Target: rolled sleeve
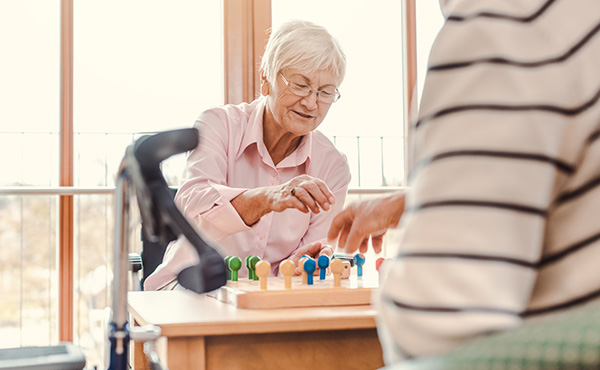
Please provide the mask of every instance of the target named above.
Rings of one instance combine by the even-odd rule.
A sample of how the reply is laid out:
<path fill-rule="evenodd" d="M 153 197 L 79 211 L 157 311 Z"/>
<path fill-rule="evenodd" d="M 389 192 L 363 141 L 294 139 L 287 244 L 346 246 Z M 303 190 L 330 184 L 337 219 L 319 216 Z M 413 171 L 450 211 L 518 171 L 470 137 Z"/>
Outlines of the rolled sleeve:
<path fill-rule="evenodd" d="M 241 188 L 234 188 L 212 183 L 208 184 L 220 194 L 220 200 L 212 208 L 196 217 L 198 225 L 207 235 L 215 240 L 222 239 L 230 235 L 238 232 L 250 230 L 252 228 L 244 223 L 236 209 L 235 210 L 230 201 L 248 189 Z"/>

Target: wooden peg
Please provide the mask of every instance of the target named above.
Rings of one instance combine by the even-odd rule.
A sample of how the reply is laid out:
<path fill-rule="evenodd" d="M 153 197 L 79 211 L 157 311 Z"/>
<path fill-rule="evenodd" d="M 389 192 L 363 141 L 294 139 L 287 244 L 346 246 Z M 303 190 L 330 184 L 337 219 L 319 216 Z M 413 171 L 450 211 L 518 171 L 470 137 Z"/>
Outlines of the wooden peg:
<path fill-rule="evenodd" d="M 333 275 L 334 279 L 334 287 L 341 287 L 341 275 L 344 269 L 343 261 L 339 259 L 332 259 L 330 263 L 330 267 L 329 267 Z"/>
<path fill-rule="evenodd" d="M 284 276 L 284 285 L 285 289 L 291 289 L 292 276 L 294 275 L 295 267 L 294 263 L 290 260 L 285 260 L 280 264 L 279 269 L 280 273 Z"/>
<path fill-rule="evenodd" d="M 302 285 L 307 285 L 307 274 L 304 268 L 304 263 L 307 259 L 309 257 L 301 257 L 298 263 L 299 268 L 301 272 L 302 278 Z"/>
<path fill-rule="evenodd" d="M 255 272 L 259 279 L 260 283 L 260 289 L 262 290 L 266 290 L 267 288 L 267 278 L 269 275 L 271 271 L 271 266 L 269 262 L 267 261 L 262 260 L 258 262 L 257 262 L 255 266 Z"/>

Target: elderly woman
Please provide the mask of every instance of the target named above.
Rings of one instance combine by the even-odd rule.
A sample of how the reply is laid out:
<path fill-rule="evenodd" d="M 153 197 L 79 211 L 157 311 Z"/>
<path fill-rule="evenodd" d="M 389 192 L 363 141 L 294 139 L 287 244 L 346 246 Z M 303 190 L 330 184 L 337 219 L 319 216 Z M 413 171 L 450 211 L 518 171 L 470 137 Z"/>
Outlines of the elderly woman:
<path fill-rule="evenodd" d="M 333 218 L 343 207 L 350 178 L 348 161 L 318 129 L 332 105 L 341 97 L 338 88 L 344 78 L 345 70 L 345 57 L 338 43 L 323 27 L 304 21 L 292 21 L 284 24 L 270 36 L 261 64 L 261 97 L 249 104 L 229 105 L 208 110 L 201 114 L 195 124 L 200 132 L 200 145 L 189 154 L 183 183 L 177 193 L 175 200 L 179 208 L 209 237 L 220 247 L 223 255 L 235 255 L 243 259 L 249 255 L 255 255 L 271 263 L 274 275 L 278 273 L 279 262 L 289 258 L 296 260 L 303 254 L 317 255 L 323 252 L 328 228 Z M 180 239 L 168 246 L 163 262 L 145 282 L 145 290 L 162 289 L 174 281 L 178 272 L 195 262 L 197 258 L 185 239 Z"/>

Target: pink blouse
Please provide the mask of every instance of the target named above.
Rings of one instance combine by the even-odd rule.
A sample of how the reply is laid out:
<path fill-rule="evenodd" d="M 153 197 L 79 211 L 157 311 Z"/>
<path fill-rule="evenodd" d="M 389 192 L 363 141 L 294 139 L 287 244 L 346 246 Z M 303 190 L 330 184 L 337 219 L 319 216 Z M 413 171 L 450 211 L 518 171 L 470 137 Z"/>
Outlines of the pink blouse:
<path fill-rule="evenodd" d="M 292 255 L 295 250 L 304 245 L 317 241 L 325 242 L 328 229 L 333 218 L 343 207 L 351 176 L 347 160 L 321 132 L 314 131 L 303 137 L 297 149 L 278 164 L 274 164 L 263 142 L 263 116 L 266 99 L 260 98 L 249 104 L 228 105 L 207 110 L 201 114 L 194 126 L 200 130 L 200 144 L 188 157 L 183 182 L 176 195 L 175 202 L 185 215 L 200 231 L 202 235 L 218 248 L 224 257 L 228 255 L 237 256 L 243 260 L 248 255 L 255 255 L 271 263 L 273 274 L 277 274 L 279 263 Z M 246 225 L 229 201 L 247 189 L 282 184 L 303 173 L 323 180 L 334 194 L 336 202 L 329 211 L 323 211 L 318 214 L 304 213 L 292 208 L 279 213 L 272 212 L 264 216 L 251 227 Z M 145 282 L 145 290 L 159 289 L 175 279 L 178 272 L 196 263 L 198 257 L 188 241 L 182 238 L 168 245 L 163 262 Z M 244 266 L 239 272 L 240 276 L 248 276 Z"/>

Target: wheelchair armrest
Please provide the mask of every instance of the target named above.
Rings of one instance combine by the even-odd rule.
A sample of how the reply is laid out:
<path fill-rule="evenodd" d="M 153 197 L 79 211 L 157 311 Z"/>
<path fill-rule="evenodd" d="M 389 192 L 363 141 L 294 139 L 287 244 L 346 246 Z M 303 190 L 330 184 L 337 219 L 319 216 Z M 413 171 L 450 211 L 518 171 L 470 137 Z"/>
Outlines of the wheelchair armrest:
<path fill-rule="evenodd" d="M 129 253 L 129 270 L 135 273 L 139 272 L 142 268 L 142 259 L 139 253 Z"/>
<path fill-rule="evenodd" d="M 143 268 L 143 265 L 141 255 L 137 253 L 129 253 L 128 258 L 129 256 L 129 270 L 132 274 L 131 279 L 131 289 L 135 291 L 144 290 L 139 276 L 140 272 Z"/>

